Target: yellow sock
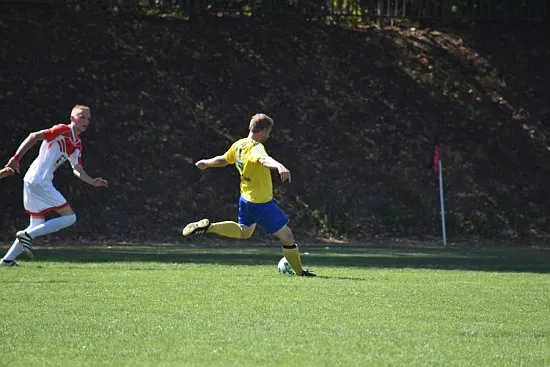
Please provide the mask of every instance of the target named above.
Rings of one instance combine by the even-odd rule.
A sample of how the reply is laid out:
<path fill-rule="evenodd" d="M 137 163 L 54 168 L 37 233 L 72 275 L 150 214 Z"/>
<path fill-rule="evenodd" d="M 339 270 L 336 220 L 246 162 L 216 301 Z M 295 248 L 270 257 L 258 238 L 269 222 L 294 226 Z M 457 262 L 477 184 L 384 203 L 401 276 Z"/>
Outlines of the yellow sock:
<path fill-rule="evenodd" d="M 302 268 L 302 264 L 299 250 L 297 245 L 295 244 L 290 248 L 283 246 L 282 249 L 284 257 L 285 257 L 290 265 L 297 275 L 301 275 L 303 270 Z"/>
<path fill-rule="evenodd" d="M 242 233 L 240 225 L 238 223 L 230 221 L 225 221 L 223 222 L 211 223 L 210 227 L 208 228 L 207 233 L 214 233 L 223 236 L 233 238 L 238 238 L 238 239 L 242 238 Z"/>

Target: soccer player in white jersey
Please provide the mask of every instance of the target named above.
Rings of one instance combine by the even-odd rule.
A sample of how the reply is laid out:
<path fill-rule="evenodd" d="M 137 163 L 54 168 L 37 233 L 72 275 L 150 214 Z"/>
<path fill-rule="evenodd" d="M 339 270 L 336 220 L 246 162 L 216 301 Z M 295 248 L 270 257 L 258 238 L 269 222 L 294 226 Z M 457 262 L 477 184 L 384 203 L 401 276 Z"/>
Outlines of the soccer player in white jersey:
<path fill-rule="evenodd" d="M 87 174 L 82 165 L 82 143 L 79 135 L 86 130 L 90 122 L 91 112 L 89 106 L 77 105 L 71 110 L 70 124 L 58 124 L 49 129 L 32 132 L 20 145 L 5 167 L 11 169 L 8 173 L 20 173 L 19 161 L 37 142 L 41 141 L 39 155 L 32 163 L 24 177 L 23 198 L 25 211 L 30 215 L 30 225 L 22 231 L 17 232 L 15 241 L 0 262 L 4 266 L 18 266 L 15 260 L 23 251 L 32 259 L 32 242 L 34 238 L 58 231 L 72 225 L 76 222 L 76 216 L 66 199 L 53 185 L 53 176 L 56 169 L 65 162 L 69 161 L 73 169 L 74 175 L 86 183 L 96 187 L 108 187 L 108 181 L 100 177 L 92 178 Z M 55 212 L 60 216 L 46 221 L 46 213 Z"/>

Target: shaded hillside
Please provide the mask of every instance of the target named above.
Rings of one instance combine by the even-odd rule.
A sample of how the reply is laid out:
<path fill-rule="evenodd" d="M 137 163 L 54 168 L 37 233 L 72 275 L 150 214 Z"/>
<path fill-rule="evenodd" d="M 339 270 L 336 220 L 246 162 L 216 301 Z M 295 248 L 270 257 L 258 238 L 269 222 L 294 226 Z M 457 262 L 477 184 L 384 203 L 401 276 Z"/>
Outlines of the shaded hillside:
<path fill-rule="evenodd" d="M 83 137 L 85 166 L 92 175 L 100 175 L 110 180 L 110 189 L 94 189 L 78 181 L 66 166 L 58 170 L 56 183 L 78 213 L 79 223 L 63 233 L 64 238 L 178 240 L 182 224 L 205 216 L 215 220 L 235 218 L 238 180 L 235 170 L 228 168 L 201 172 L 192 165 L 195 160 L 224 152 L 232 140 L 244 136 L 250 115 L 262 111 L 274 117 L 277 126 L 266 149 L 287 165 L 293 175 L 292 185 L 283 185 L 275 178 L 275 197 L 291 217 L 292 225 L 300 236 L 326 236 L 368 240 L 376 237 L 437 238 L 439 231 L 439 207 L 436 177 L 428 168 L 434 132 L 440 133 L 443 144 L 448 237 L 453 240 L 476 235 L 485 238 L 545 237 L 548 233 L 549 204 L 548 125 L 549 111 L 548 62 L 550 58 L 548 43 L 537 30 L 509 30 L 504 36 L 499 29 L 453 30 L 344 29 L 320 24 L 275 21 L 263 23 L 246 20 L 214 20 L 190 22 L 161 17 L 121 18 L 23 11 L 5 8 L 0 19 L 0 71 L 1 155 L 6 161 L 29 131 L 48 127 L 55 122 L 66 122 L 71 106 L 81 102 L 92 106 L 93 124 Z M 27 221 L 22 206 L 20 177 L 2 180 L 0 239 L 8 241 Z M 22 161 L 26 170 L 36 149 Z"/>

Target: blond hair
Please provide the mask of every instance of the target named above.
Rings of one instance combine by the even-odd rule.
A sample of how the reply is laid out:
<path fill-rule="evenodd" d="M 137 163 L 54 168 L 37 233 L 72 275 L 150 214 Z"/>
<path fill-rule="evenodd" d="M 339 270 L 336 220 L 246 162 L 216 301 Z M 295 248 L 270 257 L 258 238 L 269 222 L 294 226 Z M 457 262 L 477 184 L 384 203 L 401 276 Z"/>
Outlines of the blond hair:
<path fill-rule="evenodd" d="M 267 115 L 262 113 L 258 113 L 253 116 L 252 117 L 250 121 L 249 128 L 250 131 L 255 132 L 253 133 L 259 132 L 267 128 L 267 129 L 271 128 L 274 124 L 274 123 L 273 119 L 268 116 Z"/>
<path fill-rule="evenodd" d="M 89 107 L 85 105 L 80 105 L 78 104 L 74 106 L 71 111 L 71 115 L 73 115 L 75 111 L 80 110 L 90 110 L 90 107 Z"/>

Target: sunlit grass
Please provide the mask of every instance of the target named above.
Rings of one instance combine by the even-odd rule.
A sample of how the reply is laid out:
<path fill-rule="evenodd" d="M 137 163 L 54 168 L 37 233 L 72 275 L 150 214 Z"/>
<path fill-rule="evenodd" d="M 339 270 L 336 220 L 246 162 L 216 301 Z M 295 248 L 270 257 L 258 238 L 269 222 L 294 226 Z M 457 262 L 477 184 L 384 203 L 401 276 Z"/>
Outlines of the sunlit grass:
<path fill-rule="evenodd" d="M 163 247 L 93 248 L 68 251 L 39 249 L 36 260 L 17 268 L 0 268 L 0 342 L 1 365 L 18 366 L 41 365 L 85 365 L 126 366 L 134 365 L 207 366 L 276 366 L 289 365 L 312 366 L 427 366 L 510 366 L 550 364 L 550 274 L 538 260 L 547 260 L 547 252 L 521 256 L 516 268 L 501 250 L 476 252 L 473 257 L 463 250 L 389 249 L 342 246 L 309 246 L 309 255 L 304 255 L 304 262 L 321 275 L 316 278 L 286 277 L 277 274 L 276 264 L 281 254 L 276 246 L 200 248 Z M 536 271 L 528 272 L 530 263 Z"/>

